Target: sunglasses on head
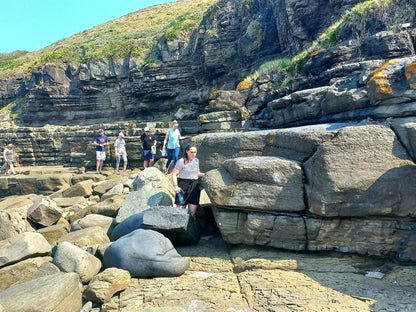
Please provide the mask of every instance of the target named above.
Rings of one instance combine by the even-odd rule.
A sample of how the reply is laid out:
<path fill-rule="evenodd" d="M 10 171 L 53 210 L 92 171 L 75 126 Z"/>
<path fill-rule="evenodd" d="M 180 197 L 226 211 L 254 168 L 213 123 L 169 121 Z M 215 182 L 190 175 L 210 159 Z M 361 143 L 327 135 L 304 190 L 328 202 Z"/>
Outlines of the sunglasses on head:
<path fill-rule="evenodd" d="M 188 143 L 188 146 L 197 146 L 197 143 Z"/>

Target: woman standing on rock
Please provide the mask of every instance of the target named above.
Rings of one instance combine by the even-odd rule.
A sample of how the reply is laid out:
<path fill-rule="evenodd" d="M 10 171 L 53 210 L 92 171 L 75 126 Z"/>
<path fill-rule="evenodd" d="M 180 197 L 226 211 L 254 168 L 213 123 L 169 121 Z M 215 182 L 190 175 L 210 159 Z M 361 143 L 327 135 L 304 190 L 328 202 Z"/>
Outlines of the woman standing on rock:
<path fill-rule="evenodd" d="M 196 157 L 197 153 L 197 143 L 189 143 L 186 148 L 182 158 L 178 160 L 175 167 L 172 172 L 172 180 L 176 194 L 175 199 L 175 204 L 181 208 L 186 208 L 187 204 L 191 214 L 195 219 L 200 197 L 200 190 L 198 182 L 199 177 L 201 177 L 205 174 L 200 172 L 199 161 Z"/>
<path fill-rule="evenodd" d="M 2 165 L 2 170 L 4 170 L 6 176 L 8 173 L 8 168 L 10 168 L 11 169 L 13 174 L 15 175 L 16 173 L 13 164 L 13 157 L 14 155 L 13 144 L 8 144 L 4 150 L 3 153 L 4 160 L 5 162 L 3 166 Z"/>
<path fill-rule="evenodd" d="M 165 174 L 168 174 L 168 170 L 171 162 L 173 161 L 174 168 L 177 162 L 180 150 L 180 147 L 179 140 L 190 138 L 190 136 L 181 136 L 181 135 L 178 129 L 178 125 L 179 125 L 178 121 L 174 120 L 172 123 L 171 128 L 167 131 L 164 142 L 163 147 L 165 150 L 167 146 L 167 152 L 168 160 L 166 164 L 165 170 Z"/>

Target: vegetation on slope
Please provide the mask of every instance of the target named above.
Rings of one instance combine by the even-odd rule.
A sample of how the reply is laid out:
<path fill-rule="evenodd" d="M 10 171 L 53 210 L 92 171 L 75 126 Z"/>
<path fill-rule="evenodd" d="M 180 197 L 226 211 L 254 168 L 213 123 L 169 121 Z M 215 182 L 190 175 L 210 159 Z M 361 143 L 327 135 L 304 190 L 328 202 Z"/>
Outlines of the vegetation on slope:
<path fill-rule="evenodd" d="M 56 42 L 49 46 L 34 52 L 18 51 L 6 54 L 0 54 L 0 74 L 5 74 L 17 70 L 26 70 L 33 66 L 64 61 L 83 62 L 96 58 L 108 58 L 119 59 L 129 56 L 137 57 L 141 63 L 149 62 L 149 55 L 162 33 L 168 40 L 181 36 L 185 37 L 198 27 L 206 10 L 218 0 L 186 0 L 152 6 L 123 16 Z"/>
<path fill-rule="evenodd" d="M 403 24 L 414 18 L 414 10 L 407 0 L 368 0 L 358 4 L 344 14 L 337 22 L 332 25 L 321 35 L 315 40 L 311 46 L 292 58 L 287 57 L 269 61 L 261 65 L 258 70 L 246 78 L 247 81 L 253 81 L 262 75 L 269 74 L 279 74 L 285 76 L 285 84 L 288 84 L 295 80 L 304 66 L 313 54 L 320 50 L 335 46 L 339 41 L 338 35 L 342 29 L 348 28 L 353 35 L 352 40 L 358 44 L 365 36 L 369 35 L 368 23 L 375 18 L 380 25 L 387 29 Z"/>

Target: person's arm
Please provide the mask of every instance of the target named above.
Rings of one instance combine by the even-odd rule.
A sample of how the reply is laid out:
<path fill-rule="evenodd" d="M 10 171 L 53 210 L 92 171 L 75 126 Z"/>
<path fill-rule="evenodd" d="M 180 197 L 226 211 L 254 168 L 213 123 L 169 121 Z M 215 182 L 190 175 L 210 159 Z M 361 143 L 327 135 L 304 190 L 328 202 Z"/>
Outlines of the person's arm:
<path fill-rule="evenodd" d="M 163 148 L 166 149 L 167 143 L 169 138 L 167 133 L 164 140 Z"/>
<path fill-rule="evenodd" d="M 188 139 L 192 138 L 192 136 L 182 136 L 179 131 L 179 135 L 178 138 L 179 140 Z"/>
<path fill-rule="evenodd" d="M 171 178 L 172 176 L 172 181 L 174 188 L 175 193 L 178 193 L 182 191 L 180 187 L 179 188 L 177 178 L 179 174 L 179 169 L 175 167 L 172 172 Z"/>
<path fill-rule="evenodd" d="M 205 175 L 205 173 L 199 172 L 198 173 L 198 177 L 201 177 Z"/>
<path fill-rule="evenodd" d="M 117 154 L 118 148 L 118 140 L 116 139 L 114 144 L 115 156 L 116 158 L 118 156 L 118 152 Z"/>
<path fill-rule="evenodd" d="M 6 152 L 7 148 L 5 148 L 3 152 L 3 156 L 5 160 L 6 158 Z"/>

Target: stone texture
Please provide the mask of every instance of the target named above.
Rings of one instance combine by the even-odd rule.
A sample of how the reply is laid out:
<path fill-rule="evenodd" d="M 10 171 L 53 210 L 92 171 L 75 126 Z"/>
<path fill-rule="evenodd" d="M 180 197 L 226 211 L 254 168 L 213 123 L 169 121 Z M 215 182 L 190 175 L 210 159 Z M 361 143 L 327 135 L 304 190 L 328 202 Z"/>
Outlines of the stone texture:
<path fill-rule="evenodd" d="M 39 197 L 29 208 L 27 212 L 28 218 L 34 222 L 43 226 L 49 226 L 57 222 L 61 217 L 63 212 L 61 208 L 57 205 L 55 201 L 49 198 Z"/>
<path fill-rule="evenodd" d="M 88 227 L 87 228 L 71 232 L 62 236 L 57 240 L 58 244 L 64 242 L 69 242 L 83 249 L 91 248 L 96 249 L 98 245 L 103 244 L 109 242 L 109 239 L 106 232 L 102 227 L 98 226 Z"/>
<path fill-rule="evenodd" d="M 324 143 L 319 146 L 316 153 L 305 163 L 305 174 L 308 181 L 305 185 L 310 211 L 315 215 L 328 217 L 345 216 L 414 216 L 415 211 L 413 203 L 416 195 L 416 167 L 403 147 L 398 140 L 393 131 L 386 127 L 379 125 L 363 126 L 342 128 L 333 140 Z"/>
<path fill-rule="evenodd" d="M 109 268 L 94 277 L 89 283 L 87 287 L 83 293 L 83 297 L 94 302 L 101 303 L 108 302 L 115 293 L 125 290 L 128 286 L 131 280 L 130 274 L 127 271 L 115 268 Z"/>
<path fill-rule="evenodd" d="M 27 232 L 35 231 L 31 224 L 27 221 L 27 211 L 30 205 L 19 208 L 12 208 L 0 211 L 0 240 L 8 239 L 22 233 Z"/>
<path fill-rule="evenodd" d="M 69 242 L 64 241 L 58 244 L 54 255 L 53 262 L 61 271 L 66 272 L 74 272 L 78 274 L 82 282 L 85 283 L 89 282 L 101 269 L 101 261 L 89 253 Z"/>
<path fill-rule="evenodd" d="M 56 311 L 79 312 L 82 306 L 82 297 L 78 274 L 72 273 L 66 274 L 62 273 L 58 273 L 53 275 L 42 277 L 13 286 L 0 293 L 0 305 L 7 307 L 7 311 L 14 312 L 30 311 L 37 312 L 51 312 Z"/>
<path fill-rule="evenodd" d="M 282 158 L 272 157 L 240 157 L 228 160 L 224 164 L 224 168 L 210 171 L 203 177 L 203 183 L 208 195 L 213 203 L 218 207 L 251 211 L 286 212 L 295 212 L 304 210 L 302 171 L 299 163 Z"/>
<path fill-rule="evenodd" d="M 110 237 L 112 231 L 115 225 L 115 219 L 113 218 L 97 214 L 89 214 L 83 218 L 75 221 L 71 224 L 71 231 L 75 231 L 91 227 L 98 226 L 102 228 L 104 230 L 108 237 Z"/>
<path fill-rule="evenodd" d="M 37 233 L 30 232 L 26 232 L 18 235 L 14 237 L 4 240 L 0 241 L 0 267 L 12 264 L 25 259 L 32 257 L 45 256 L 51 254 L 51 247 L 45 238 L 41 234 Z"/>
<path fill-rule="evenodd" d="M 111 236 L 111 240 L 116 240 L 123 236 L 128 234 L 137 229 L 148 229 L 156 231 L 162 234 L 170 240 L 173 245 L 191 244 L 199 242 L 200 234 L 198 225 L 195 219 L 184 209 L 168 206 L 155 206 L 137 214 L 132 215 L 116 226 Z"/>
<path fill-rule="evenodd" d="M 47 262 L 51 262 L 53 258 L 48 256 L 46 257 L 39 257 L 27 259 L 19 262 L 15 264 L 4 267 L 0 270 L 0 292 L 4 291 L 5 289 L 17 284 L 33 279 L 36 275 L 43 264 Z"/>
<path fill-rule="evenodd" d="M 78 183 L 65 190 L 62 194 L 63 197 L 79 197 L 77 196 L 86 197 L 92 195 L 92 186 L 94 182 L 93 180 L 86 180 L 84 181 L 78 182 Z"/>
<path fill-rule="evenodd" d="M 59 224 L 53 225 L 37 230 L 37 233 L 39 233 L 43 235 L 48 242 L 49 244 L 54 245 L 60 238 L 61 237 L 69 232 L 69 226 L 66 224 L 61 223 L 63 224 Z"/>
<path fill-rule="evenodd" d="M 69 216 L 70 222 L 73 222 L 86 216 L 89 214 L 98 214 L 110 217 L 116 217 L 120 208 L 125 200 L 124 196 L 114 196 L 116 197 L 107 198 L 106 200 L 98 202 L 99 203 L 92 204 L 80 210 Z"/>
<path fill-rule="evenodd" d="M 125 219 L 134 214 L 139 213 L 153 206 L 171 206 L 173 203 L 173 197 L 174 193 L 172 183 L 168 177 L 155 167 L 145 169 L 137 175 L 133 184 L 133 191 L 127 195 L 117 215 L 116 220 L 117 223 L 121 223 Z"/>

